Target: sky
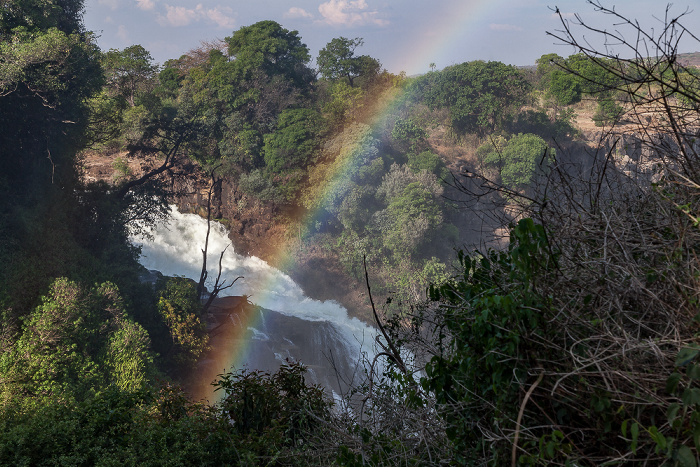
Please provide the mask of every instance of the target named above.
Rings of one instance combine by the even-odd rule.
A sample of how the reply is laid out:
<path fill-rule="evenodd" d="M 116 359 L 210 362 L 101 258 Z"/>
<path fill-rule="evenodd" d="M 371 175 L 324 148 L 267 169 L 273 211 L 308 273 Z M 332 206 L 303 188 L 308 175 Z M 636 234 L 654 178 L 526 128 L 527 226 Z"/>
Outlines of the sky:
<path fill-rule="evenodd" d="M 576 13 L 587 23 L 603 29 L 620 30 L 629 40 L 635 36 L 622 28 L 609 16 L 598 12 L 584 0 L 245 0 L 86 0 L 85 27 L 99 35 L 98 43 L 103 50 L 120 49 L 136 44 L 144 46 L 159 64 L 181 55 L 207 41 L 229 37 L 235 30 L 262 20 L 275 20 L 288 30 L 296 30 L 310 50 L 313 68 L 319 50 L 335 37 L 363 38 L 365 44 L 355 53 L 373 56 L 391 73 L 407 72 L 408 76 L 428 72 L 432 63 L 438 69 L 472 60 L 495 60 L 514 65 L 533 65 L 541 55 L 553 52 L 566 57 L 575 51 L 545 33 L 562 29 L 561 19 L 555 12 L 557 7 L 565 20 L 569 21 L 578 38 L 589 40 L 598 47 L 595 35 L 574 26 Z M 659 0 L 601 0 L 602 4 L 632 19 L 637 19 L 646 30 L 658 31 L 663 24 L 667 4 Z M 670 8 L 672 17 L 688 11 L 681 23 L 700 38 L 700 0 L 677 0 Z M 700 42 L 688 36 L 681 41 L 679 52 L 700 52 Z M 623 49 L 617 45 L 616 52 L 625 55 Z"/>

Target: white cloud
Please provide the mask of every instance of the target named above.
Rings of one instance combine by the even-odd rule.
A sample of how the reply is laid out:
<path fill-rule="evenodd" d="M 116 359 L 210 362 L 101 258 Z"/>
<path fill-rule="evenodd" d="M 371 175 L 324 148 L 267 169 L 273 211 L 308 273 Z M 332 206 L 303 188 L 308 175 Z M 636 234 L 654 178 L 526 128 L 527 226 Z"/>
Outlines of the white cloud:
<path fill-rule="evenodd" d="M 218 27 L 223 28 L 232 29 L 235 25 L 235 21 L 233 17 L 229 15 L 231 13 L 231 9 L 227 7 L 221 7 L 217 6 L 216 8 L 208 9 L 204 8 L 201 4 L 197 4 L 196 11 L 200 18 L 206 19 L 216 24 Z"/>
<path fill-rule="evenodd" d="M 98 0 L 98 4 L 101 5 L 105 6 L 111 9 L 111 10 L 115 10 L 119 7 L 120 1 L 121 0 Z"/>
<path fill-rule="evenodd" d="M 158 15 L 157 20 L 162 26 L 172 26 L 176 27 L 189 25 L 193 22 L 204 20 L 215 24 L 221 28 L 233 28 L 235 24 L 234 18 L 230 15 L 231 9 L 227 7 L 206 8 L 201 4 L 197 4 L 194 9 L 181 6 L 173 6 L 165 4 L 166 15 Z M 151 0 L 141 0 L 145 2 Z"/>
<path fill-rule="evenodd" d="M 168 25 L 177 27 L 180 26 L 187 26 L 193 21 L 194 21 L 197 15 L 195 10 L 180 6 L 165 5 L 166 11 L 166 16 L 158 15 L 157 21 L 162 25 Z"/>
<path fill-rule="evenodd" d="M 285 18 L 312 18 L 313 16 L 312 14 L 301 8 L 297 7 L 291 7 L 284 15 Z"/>
<path fill-rule="evenodd" d="M 137 6 L 140 9 L 145 11 L 152 10 L 155 8 L 155 2 L 152 0 L 136 0 Z"/>
<path fill-rule="evenodd" d="M 507 24 L 499 24 L 493 23 L 489 25 L 490 30 L 501 31 L 521 31 L 524 29 L 520 27 L 515 25 Z"/>
<path fill-rule="evenodd" d="M 376 10 L 372 11 L 363 11 L 369 9 L 366 0 L 330 0 L 319 5 L 318 9 L 323 18 L 324 22 L 331 25 L 353 25 L 374 24 L 380 26 L 386 26 L 389 22 L 377 17 L 378 13 Z"/>
<path fill-rule="evenodd" d="M 116 35 L 122 42 L 123 43 L 129 43 L 130 41 L 130 36 L 127 29 L 124 25 L 119 25 L 118 28 Z"/>

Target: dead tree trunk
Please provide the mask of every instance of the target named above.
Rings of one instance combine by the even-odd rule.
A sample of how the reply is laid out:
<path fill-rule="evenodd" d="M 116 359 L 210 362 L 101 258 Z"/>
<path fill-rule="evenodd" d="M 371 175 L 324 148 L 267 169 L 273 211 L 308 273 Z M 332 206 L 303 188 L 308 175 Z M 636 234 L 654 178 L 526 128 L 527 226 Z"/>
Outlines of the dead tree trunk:
<path fill-rule="evenodd" d="M 217 180 L 212 169 L 211 178 L 211 184 L 208 191 L 207 208 L 207 229 L 204 248 L 202 250 L 202 268 L 199 282 L 197 288 L 197 293 L 200 303 L 203 298 L 205 287 L 205 283 L 208 276 L 207 265 L 208 245 L 211 228 L 212 196 L 213 192 L 217 185 L 221 185 L 221 179 Z M 227 284 L 225 280 L 221 282 L 222 270 L 222 260 L 228 246 L 220 254 L 218 266 L 218 274 L 208 298 L 202 307 L 201 312 L 201 316 L 206 313 L 220 292 L 233 286 L 236 281 L 243 276 L 238 276 L 231 282 Z"/>

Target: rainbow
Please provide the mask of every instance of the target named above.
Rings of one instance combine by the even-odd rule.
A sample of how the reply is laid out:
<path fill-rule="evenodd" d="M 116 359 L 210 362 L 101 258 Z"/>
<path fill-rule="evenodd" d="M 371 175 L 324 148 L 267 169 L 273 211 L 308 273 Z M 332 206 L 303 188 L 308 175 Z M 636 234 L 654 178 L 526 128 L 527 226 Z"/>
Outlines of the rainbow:
<path fill-rule="evenodd" d="M 332 162 L 317 165 L 311 176 L 325 183 L 314 185 L 316 189 L 309 192 L 303 201 L 309 210 L 300 222 L 301 237 L 299 241 L 289 242 L 271 254 L 271 264 L 282 270 L 291 270 L 294 266 L 296 250 L 311 233 L 315 224 L 325 220 L 326 209 L 335 194 L 361 164 L 360 158 L 363 153 L 363 142 L 378 128 L 385 126 L 388 118 L 392 116 L 402 93 L 400 89 L 391 89 L 376 103 L 369 119 L 364 124 L 352 124 L 352 128 L 343 148 Z M 249 358 L 251 329 L 259 326 L 262 315 L 257 307 L 239 307 L 231 314 L 236 323 L 216 342 L 212 341 L 211 350 L 207 359 L 213 362 L 191 375 L 186 386 L 194 400 L 202 400 L 217 401 L 221 394 L 214 393 L 211 384 L 224 369 L 241 369 Z M 270 276 L 264 280 L 256 283 L 253 291 L 246 289 L 241 292 L 250 295 L 250 303 L 264 307 L 271 291 L 279 290 L 278 276 Z M 222 349 L 221 343 L 225 343 Z"/>
<path fill-rule="evenodd" d="M 326 209 L 336 192 L 361 163 L 359 159 L 362 155 L 362 144 L 365 139 L 375 133 L 377 129 L 385 127 L 392 116 L 401 100 L 402 92 L 397 88 L 386 92 L 373 106 L 364 124 L 355 126 L 348 144 L 344 146 L 332 162 L 317 165 L 311 172 L 311 185 L 316 188 L 306 195 L 302 201 L 309 211 L 301 221 L 301 241 L 285 245 L 272 254 L 272 264 L 283 270 L 291 270 L 294 266 L 295 250 L 313 230 L 316 223 L 323 222 Z M 434 61 L 434 54 L 455 43 L 456 37 L 460 36 L 488 12 L 504 2 L 498 1 L 475 0 L 462 3 L 444 15 L 438 24 L 429 25 L 428 30 L 442 31 L 426 40 L 422 36 L 420 47 L 406 49 L 404 59 L 405 69 L 427 69 L 430 62 Z M 213 353 L 210 358 L 215 359 L 215 368 L 241 368 L 248 357 L 249 348 L 245 343 L 250 336 L 249 328 L 254 327 L 259 323 L 261 316 L 253 307 L 237 313 L 238 325 L 234 335 L 228 339 L 229 347 Z M 201 383 L 198 389 L 192 391 L 195 399 L 216 399 L 219 395 L 211 393 L 213 388 L 200 377 Z M 259 294 L 277 288 L 272 281 L 258 284 L 257 290 Z M 251 301 L 257 304 L 263 301 L 263 297 L 253 295 Z M 323 183 L 315 183 L 316 179 Z"/>
<path fill-rule="evenodd" d="M 453 64 L 454 57 L 448 56 L 454 48 L 455 44 L 471 44 L 485 39 L 478 36 L 476 26 L 493 12 L 497 11 L 506 4 L 505 0 L 466 0 L 462 2 L 450 2 L 449 9 L 433 15 L 434 21 L 421 29 L 427 32 L 417 37 L 415 41 L 404 49 L 404 53 L 400 58 L 402 69 L 414 72 L 428 71 L 430 62 Z"/>

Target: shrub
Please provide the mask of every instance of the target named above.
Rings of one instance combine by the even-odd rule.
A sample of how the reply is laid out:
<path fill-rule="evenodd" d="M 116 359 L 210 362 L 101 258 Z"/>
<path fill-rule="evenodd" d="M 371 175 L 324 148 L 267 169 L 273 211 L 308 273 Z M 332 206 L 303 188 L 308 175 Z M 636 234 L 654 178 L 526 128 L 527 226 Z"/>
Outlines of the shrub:
<path fill-rule="evenodd" d="M 617 123 L 624 114 L 624 109 L 612 98 L 606 97 L 599 100 L 596 112 L 592 118 L 596 126 L 611 125 Z"/>
<path fill-rule="evenodd" d="M 543 139 L 533 134 L 518 134 L 506 142 L 501 151 L 496 148 L 483 156 L 482 161 L 488 167 L 498 169 L 502 184 L 509 189 L 518 190 L 524 190 L 530 188 L 537 174 L 543 174 L 547 172 L 547 168 L 554 154 L 554 150 L 549 148 Z M 479 148 L 480 155 L 486 153 L 486 148 Z M 498 142 L 495 146 L 500 146 L 503 142 Z"/>

